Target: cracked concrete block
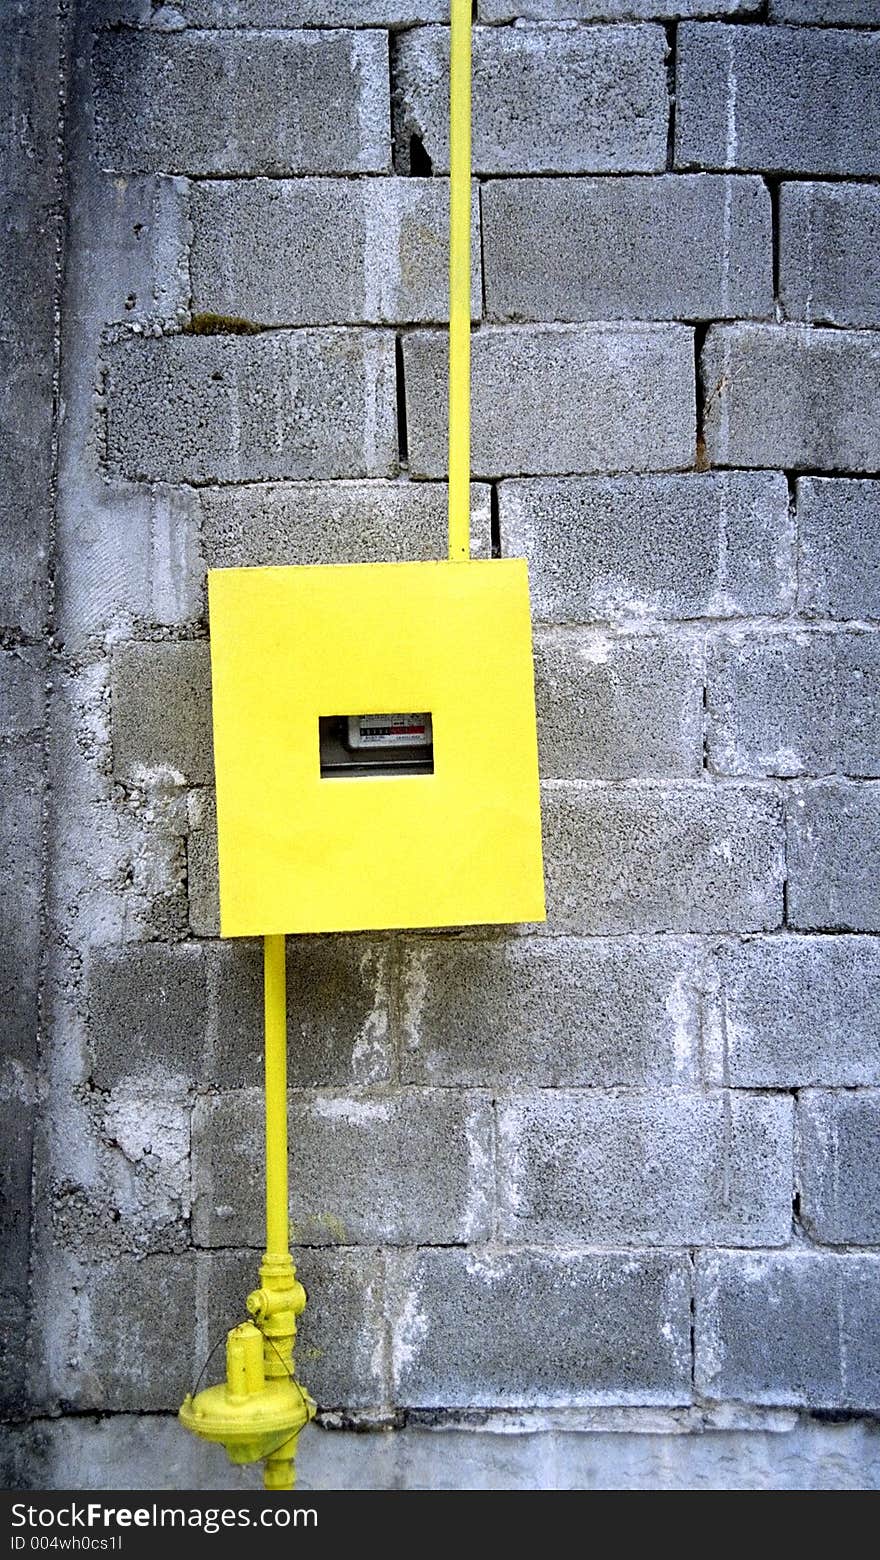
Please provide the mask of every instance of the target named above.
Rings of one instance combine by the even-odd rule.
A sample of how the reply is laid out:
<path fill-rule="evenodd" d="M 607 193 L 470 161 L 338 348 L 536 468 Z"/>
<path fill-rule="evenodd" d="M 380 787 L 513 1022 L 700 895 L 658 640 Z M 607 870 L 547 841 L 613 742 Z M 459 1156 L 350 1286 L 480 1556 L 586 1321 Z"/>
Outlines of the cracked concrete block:
<path fill-rule="evenodd" d="M 800 549 L 799 592 L 801 610 L 811 615 L 839 618 L 880 618 L 880 482 L 813 477 L 797 479 L 797 507 Z"/>
<path fill-rule="evenodd" d="M 623 639 L 595 631 L 539 633 L 534 648 L 540 767 L 544 779 L 624 779 L 645 776 L 696 776 L 701 773 L 703 756 L 703 653 L 697 641 L 672 641 L 646 636 Z"/>
<path fill-rule="evenodd" d="M 491 1103 L 487 1094 L 408 1089 L 399 1093 L 291 1095 L 290 1107 L 290 1173 L 293 1217 L 290 1232 L 296 1244 L 328 1245 L 407 1244 L 431 1241 L 447 1243 L 486 1238 L 490 1228 L 493 1183 Z M 228 1245 L 231 1238 L 257 1246 L 262 1240 L 262 1197 L 254 1194 L 262 1171 L 263 1099 L 261 1091 L 241 1091 L 199 1100 L 194 1113 L 194 1234 L 199 1245 Z"/>
<path fill-rule="evenodd" d="M 876 333 L 812 328 L 800 325 L 738 325 L 710 327 L 702 357 L 702 375 L 706 404 L 706 445 L 711 462 L 722 465 L 861 472 L 874 470 L 880 461 L 880 346 Z"/>
<path fill-rule="evenodd" d="M 583 29 L 525 25 L 514 28 L 473 28 L 473 164 L 475 173 L 655 172 L 665 168 L 667 127 L 666 38 L 658 26 L 630 26 Z M 396 140 L 404 146 L 417 137 L 436 171 L 448 171 L 448 103 L 449 33 L 446 27 L 426 27 L 402 33 L 395 41 Z"/>
<path fill-rule="evenodd" d="M 112 658 L 112 726 L 115 777 L 138 786 L 200 784 L 213 782 L 209 647 L 206 641 L 177 641 L 173 642 L 134 642 L 116 646 Z"/>
<path fill-rule="evenodd" d="M 587 471 L 667 469 L 692 464 L 695 457 L 694 371 L 692 333 L 684 326 L 648 324 L 589 324 L 580 326 L 486 326 L 473 336 L 472 465 L 477 476 Z M 448 339 L 439 333 L 417 332 L 404 337 L 410 467 L 414 475 L 439 477 L 446 473 Z"/>
<path fill-rule="evenodd" d="M 876 696 L 880 666 L 880 635 L 869 632 L 798 632 L 790 634 L 721 636 L 709 650 L 707 680 L 708 700 L 707 749 L 710 768 L 723 774 L 795 776 L 805 774 L 838 773 L 867 777 L 880 775 L 880 710 Z"/>
<path fill-rule="evenodd" d="M 346 329 L 265 332 L 261 334 L 180 335 L 158 340 L 124 340 L 106 349 L 107 460 L 111 471 L 130 480 L 201 483 L 393 475 L 397 465 L 396 402 L 393 337 L 388 333 Z"/>
<path fill-rule="evenodd" d="M 880 1246 L 880 1158 L 876 1152 L 880 1136 L 880 1090 L 835 1092 L 808 1090 L 801 1094 L 798 1101 L 798 1175 L 801 1195 L 800 1212 L 804 1226 L 813 1240 L 825 1245 Z"/>
<path fill-rule="evenodd" d="M 676 61 L 675 161 L 677 168 L 738 169 L 785 173 L 868 176 L 880 172 L 880 104 L 875 88 L 880 62 L 880 34 L 770 26 L 732 26 L 711 22 L 685 22 L 678 30 Z"/>
<path fill-rule="evenodd" d="M 498 1108 L 500 1237 L 513 1243 L 657 1246 L 714 1245 L 770 1246 L 787 1244 L 791 1230 L 793 1105 L 789 1098 L 726 1092 L 708 1096 L 667 1092 L 621 1096 L 594 1091 L 543 1090 L 537 1093 L 501 1097 Z"/>
<path fill-rule="evenodd" d="M 290 937 L 287 943 L 288 1071 L 290 1086 L 301 1088 L 379 1084 L 389 1080 L 394 1066 L 389 1020 L 392 942 L 338 937 Z M 213 1052 L 212 1077 L 217 1087 L 226 1089 L 263 1084 L 263 963 L 261 942 L 236 939 L 220 943 L 211 958 L 217 1015 L 217 1030 Z"/>
<path fill-rule="evenodd" d="M 696 1324 L 696 1379 L 698 1390 L 709 1398 L 769 1405 L 876 1410 L 880 1402 L 880 1257 L 794 1251 L 789 1253 L 709 1253 L 697 1255 Z"/>
<path fill-rule="evenodd" d="M 687 1257 L 651 1253 L 598 1255 L 525 1249 L 502 1253 L 474 1248 L 405 1252 L 392 1259 L 389 1280 L 394 1401 L 403 1407 L 574 1407 L 607 1403 L 676 1404 L 690 1402 L 690 1278 Z"/>
<path fill-rule="evenodd" d="M 297 1324 L 296 1375 L 317 1402 L 319 1411 L 339 1411 L 343 1414 L 379 1408 L 388 1402 L 384 1334 L 384 1261 L 381 1253 L 368 1248 L 310 1249 L 295 1252 L 297 1275 L 307 1291 L 307 1306 Z M 207 1295 L 208 1314 L 206 1336 L 212 1342 L 245 1316 L 244 1299 L 258 1282 L 259 1253 L 221 1252 L 201 1253 L 196 1258 Z"/>
<path fill-rule="evenodd" d="M 92 64 L 98 163 L 105 169 L 122 172 L 162 171 L 197 175 L 355 173 L 388 171 L 390 159 L 388 42 L 380 30 L 336 31 L 124 30 L 101 31 L 96 36 Z"/>
<path fill-rule="evenodd" d="M 796 790 L 788 810 L 788 906 L 790 923 L 798 928 L 844 929 L 867 932 L 880 930 L 880 786 L 829 781 L 805 785 Z"/>
<path fill-rule="evenodd" d="M 735 1087 L 788 1089 L 819 1085 L 847 1088 L 880 1083 L 880 1039 L 875 1020 L 880 1002 L 880 939 L 854 935 L 811 937 L 788 935 L 783 938 L 757 938 L 720 945 L 713 954 L 720 984 L 705 1043 L 714 1084 L 727 1080 Z"/>
<path fill-rule="evenodd" d="M 88 973 L 89 1012 L 95 1061 L 94 1076 L 98 1088 L 107 1089 L 134 1080 L 181 1080 L 185 1088 L 196 1082 L 210 1082 L 205 1064 L 207 1011 L 206 962 L 203 949 L 196 945 L 133 944 L 92 950 Z"/>
<path fill-rule="evenodd" d="M 502 554 L 528 558 L 533 615 L 540 621 L 572 622 L 621 618 L 675 618 L 775 614 L 793 605 L 795 574 L 794 534 L 785 479 L 781 474 L 734 472 L 704 474 L 509 480 L 498 486 Z"/>
<path fill-rule="evenodd" d="M 423 322 L 448 320 L 448 180 L 424 179 L 326 179 L 213 181 L 193 184 L 190 200 L 194 236 L 190 259 L 193 313 L 240 318 L 262 325 Z M 472 202 L 472 315 L 480 316 L 479 199 Z"/>
<path fill-rule="evenodd" d="M 872 326 L 880 323 L 880 189 L 869 185 L 796 182 L 780 186 L 780 298 L 784 312 L 789 318 L 844 326 Z"/>
<path fill-rule="evenodd" d="M 699 1022 L 699 977 L 689 945 L 669 939 L 586 939 L 516 937 L 478 941 L 419 937 L 403 946 L 401 979 L 402 1075 L 404 1083 L 497 1087 L 506 1085 L 660 1087 L 689 1082 L 695 1077 Z"/>
<path fill-rule="evenodd" d="M 545 785 L 542 798 L 548 907 L 548 931 L 557 933 L 683 932 L 768 929 L 781 924 L 784 868 L 782 803 L 777 796 L 763 788 L 722 789 L 702 784 L 622 789 L 560 783 Z"/>
<path fill-rule="evenodd" d="M 203 543 L 208 567 L 429 560 L 448 556 L 446 483 L 320 481 L 312 483 L 205 488 L 200 493 Z M 481 484 L 471 484 L 471 548 L 475 557 L 491 556 L 489 487 Z"/>
<path fill-rule="evenodd" d="M 770 198 L 763 181 L 757 178 L 665 175 L 647 178 L 522 178 L 484 183 L 481 189 L 482 233 L 487 315 L 497 319 L 558 320 L 765 318 L 772 314 L 772 247 Z"/>

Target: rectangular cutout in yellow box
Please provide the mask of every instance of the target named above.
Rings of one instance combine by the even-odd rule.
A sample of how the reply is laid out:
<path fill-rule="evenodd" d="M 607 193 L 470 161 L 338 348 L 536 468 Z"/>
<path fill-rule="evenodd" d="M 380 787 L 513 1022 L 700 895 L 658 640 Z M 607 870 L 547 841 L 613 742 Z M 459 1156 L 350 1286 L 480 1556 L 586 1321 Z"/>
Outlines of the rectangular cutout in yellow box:
<path fill-rule="evenodd" d="M 222 936 L 539 921 L 545 919 L 531 635 L 526 565 L 523 559 L 213 570 L 208 573 Z"/>

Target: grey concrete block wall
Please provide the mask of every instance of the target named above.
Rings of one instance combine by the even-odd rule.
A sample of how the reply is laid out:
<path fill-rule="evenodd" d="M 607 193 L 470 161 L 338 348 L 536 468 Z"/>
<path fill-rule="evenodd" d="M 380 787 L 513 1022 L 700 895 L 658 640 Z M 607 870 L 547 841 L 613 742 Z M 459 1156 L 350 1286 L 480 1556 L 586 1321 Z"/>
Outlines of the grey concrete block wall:
<path fill-rule="evenodd" d="M 591 1487 L 609 1477 L 604 1437 L 645 1447 L 624 1475 L 666 1483 L 711 1466 L 706 1432 L 726 1438 L 722 1481 L 862 1485 L 877 1478 L 879 1207 L 875 1148 L 880 1100 L 877 651 L 880 575 L 877 7 L 872 0 L 772 0 L 765 16 L 743 0 L 480 0 L 474 42 L 472 551 L 527 558 L 531 585 L 549 919 L 543 926 L 288 939 L 291 1224 L 308 1300 L 298 1358 L 326 1426 L 385 1426 L 382 1437 L 311 1431 L 322 1478 L 362 1486 Z M 10 870 L 2 901 L 4 1235 L 0 1376 L 12 1415 L 14 1479 L 77 1479 L 70 1432 L 91 1414 L 89 1479 L 130 1487 L 223 1481 L 209 1450 L 173 1451 L 175 1407 L 256 1280 L 263 1239 L 260 942 L 219 940 L 206 569 L 446 556 L 447 11 L 434 0 L 181 0 L 173 8 L 129 0 L 29 0 L 3 15 L 3 75 L 22 128 L 2 169 L 0 411 L 9 466 L 0 501 L 0 842 Z M 814 1415 L 833 1416 L 843 1453 L 818 1445 Z"/>

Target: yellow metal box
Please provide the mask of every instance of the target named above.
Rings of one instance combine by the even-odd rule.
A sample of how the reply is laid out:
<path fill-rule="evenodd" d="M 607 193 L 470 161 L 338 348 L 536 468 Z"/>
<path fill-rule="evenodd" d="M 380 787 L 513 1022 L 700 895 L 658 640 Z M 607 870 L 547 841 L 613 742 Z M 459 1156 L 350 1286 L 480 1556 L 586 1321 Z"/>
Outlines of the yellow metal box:
<path fill-rule="evenodd" d="M 544 920 L 537 752 L 527 572 L 524 560 L 223 569 L 208 573 L 222 936 L 231 936 Z"/>

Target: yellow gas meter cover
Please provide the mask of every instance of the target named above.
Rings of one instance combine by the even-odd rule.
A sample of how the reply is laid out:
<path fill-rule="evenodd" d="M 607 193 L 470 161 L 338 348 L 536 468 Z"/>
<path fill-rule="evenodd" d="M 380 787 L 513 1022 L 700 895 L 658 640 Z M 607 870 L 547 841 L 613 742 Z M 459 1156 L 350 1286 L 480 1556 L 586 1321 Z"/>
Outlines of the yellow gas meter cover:
<path fill-rule="evenodd" d="M 209 596 L 222 936 L 539 921 L 544 917 L 537 751 L 527 572 L 524 560 L 499 560 L 210 570 Z"/>

